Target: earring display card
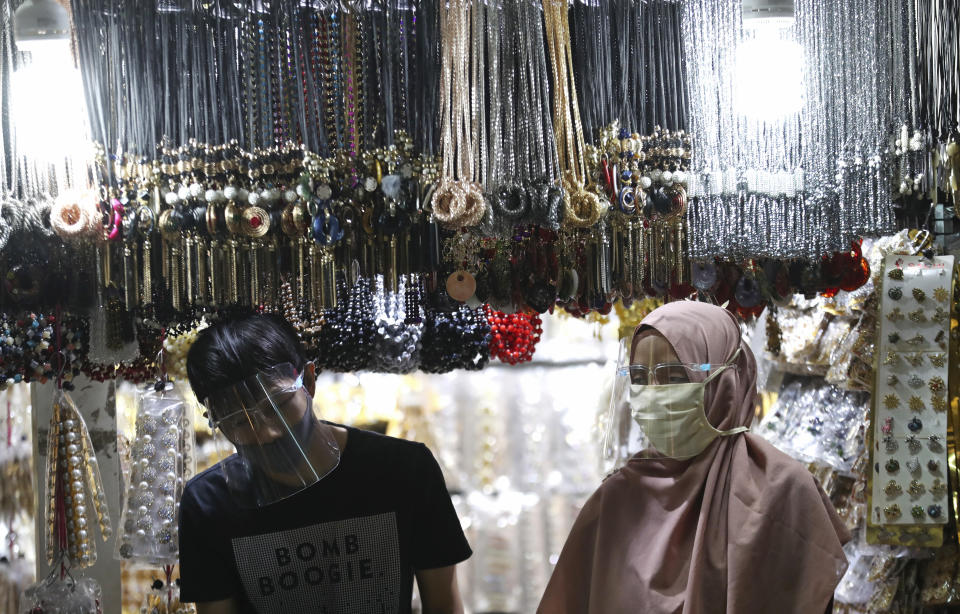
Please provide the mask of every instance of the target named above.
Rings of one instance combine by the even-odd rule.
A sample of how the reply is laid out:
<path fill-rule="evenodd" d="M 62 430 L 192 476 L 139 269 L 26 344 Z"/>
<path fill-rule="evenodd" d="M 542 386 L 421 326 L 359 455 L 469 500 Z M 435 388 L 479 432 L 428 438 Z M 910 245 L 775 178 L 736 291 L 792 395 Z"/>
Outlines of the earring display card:
<path fill-rule="evenodd" d="M 932 260 L 919 256 L 889 255 L 884 260 L 878 338 L 878 364 L 875 390 L 872 458 L 871 525 L 944 525 L 949 515 L 946 488 L 947 453 L 945 445 L 948 423 L 948 362 L 950 313 L 954 256 L 938 256 Z"/>

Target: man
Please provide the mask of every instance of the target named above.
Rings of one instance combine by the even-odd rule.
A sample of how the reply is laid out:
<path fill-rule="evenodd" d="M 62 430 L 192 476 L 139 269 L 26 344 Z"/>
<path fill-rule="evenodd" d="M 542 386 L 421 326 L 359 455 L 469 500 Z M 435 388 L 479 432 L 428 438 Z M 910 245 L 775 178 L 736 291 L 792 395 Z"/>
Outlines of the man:
<path fill-rule="evenodd" d="M 206 409 L 208 419 L 236 448 L 238 452 L 188 481 L 180 508 L 181 600 L 197 603 L 198 614 L 280 613 L 361 614 L 410 613 L 414 575 L 417 579 L 424 614 L 461 614 L 463 610 L 454 567 L 472 555 L 451 502 L 438 464 L 426 446 L 317 420 L 311 409 L 316 383 L 314 365 L 307 362 L 295 329 L 277 315 L 255 315 L 215 325 L 202 331 L 187 357 L 187 371 L 191 386 Z"/>

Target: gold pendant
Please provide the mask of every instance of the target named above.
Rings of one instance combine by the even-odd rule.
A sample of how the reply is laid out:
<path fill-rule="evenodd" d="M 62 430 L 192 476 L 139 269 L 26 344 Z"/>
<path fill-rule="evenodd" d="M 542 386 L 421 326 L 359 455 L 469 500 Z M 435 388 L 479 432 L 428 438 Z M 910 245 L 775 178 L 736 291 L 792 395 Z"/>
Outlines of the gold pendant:
<path fill-rule="evenodd" d="M 227 268 L 226 275 L 229 293 L 228 297 L 230 305 L 236 305 L 239 301 L 238 275 L 237 268 L 237 241 L 231 238 L 227 243 Z"/>

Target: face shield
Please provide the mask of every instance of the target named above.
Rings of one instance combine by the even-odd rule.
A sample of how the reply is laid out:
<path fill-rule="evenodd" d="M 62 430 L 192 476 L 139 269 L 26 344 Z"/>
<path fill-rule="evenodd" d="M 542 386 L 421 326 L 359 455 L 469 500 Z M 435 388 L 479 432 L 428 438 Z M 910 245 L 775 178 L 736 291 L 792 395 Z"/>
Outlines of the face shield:
<path fill-rule="evenodd" d="M 676 360 L 667 360 L 655 354 L 630 357 L 631 339 L 622 340 L 611 398 L 603 444 L 604 459 L 614 467 L 621 467 L 631 458 L 669 458 L 682 460 L 694 457 L 704 450 L 714 439 L 746 431 L 747 427 L 739 427 L 725 432 L 713 427 L 705 417 L 705 386 L 727 369 L 732 368 L 739 350 L 724 364 L 687 363 Z"/>
<path fill-rule="evenodd" d="M 239 503 L 246 506 L 265 506 L 293 495 L 318 482 L 339 466 L 340 450 L 332 428 L 317 419 L 312 410 L 312 399 L 303 386 L 303 374 L 287 363 L 263 370 L 238 383 L 210 395 L 204 402 L 213 429 L 224 436 L 217 439 L 218 444 L 229 447 L 224 438 L 236 448 L 237 454 L 232 456 L 229 449 L 219 451 L 227 458 L 220 464 L 229 488 Z"/>

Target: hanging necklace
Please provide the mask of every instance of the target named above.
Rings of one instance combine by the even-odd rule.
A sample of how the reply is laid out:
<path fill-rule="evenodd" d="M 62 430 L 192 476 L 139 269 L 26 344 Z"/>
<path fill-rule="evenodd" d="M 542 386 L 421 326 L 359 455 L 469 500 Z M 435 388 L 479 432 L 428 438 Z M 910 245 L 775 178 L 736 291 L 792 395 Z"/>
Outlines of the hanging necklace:
<path fill-rule="evenodd" d="M 441 147 L 443 164 L 442 179 L 432 198 L 433 214 L 439 222 L 450 228 L 472 227 L 481 221 L 486 208 L 481 187 L 476 181 L 473 136 L 471 129 L 474 124 L 468 70 L 471 65 L 470 55 L 471 27 L 476 11 L 471 7 L 470 0 L 452 0 L 441 11 L 442 63 L 440 86 Z"/>

